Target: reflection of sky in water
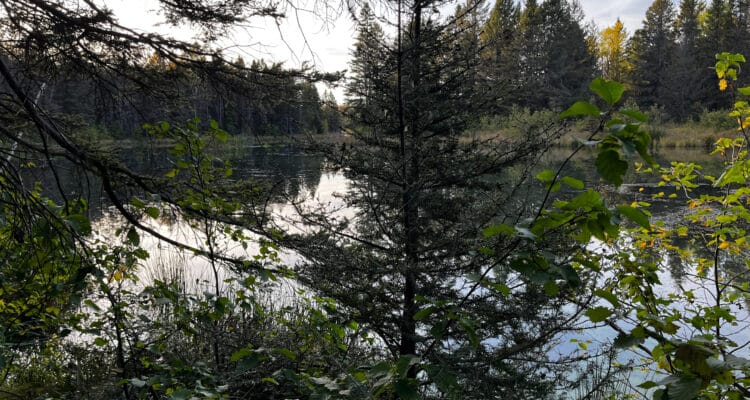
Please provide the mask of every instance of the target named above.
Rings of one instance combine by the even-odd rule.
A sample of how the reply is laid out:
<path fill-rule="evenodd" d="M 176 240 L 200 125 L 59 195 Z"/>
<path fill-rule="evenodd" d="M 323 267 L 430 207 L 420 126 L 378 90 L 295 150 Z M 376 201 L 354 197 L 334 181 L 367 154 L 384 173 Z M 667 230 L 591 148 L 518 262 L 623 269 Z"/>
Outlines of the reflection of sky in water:
<path fill-rule="evenodd" d="M 356 219 L 356 212 L 346 208 L 341 196 L 349 189 L 348 181 L 342 173 L 322 172 L 320 158 L 304 155 L 292 148 L 283 146 L 276 149 L 260 148 L 241 148 L 225 157 L 238 160 L 233 162 L 236 174 L 270 177 L 284 183 L 285 192 L 294 197 L 301 207 L 333 213 L 336 218 Z M 207 260 L 179 250 L 142 234 L 142 245 L 151 255 L 144 268 L 142 284 L 154 280 L 180 276 L 197 291 L 203 291 L 213 287 L 213 273 Z M 677 199 L 651 200 L 651 195 L 660 191 L 671 193 L 668 188 L 658 188 L 649 178 L 637 184 L 623 185 L 619 191 L 605 196 L 610 204 L 637 199 L 652 202 L 653 221 L 662 220 L 669 224 L 677 223 L 684 212 L 685 197 L 681 195 Z M 659 295 L 666 295 L 674 291 L 695 290 L 697 301 L 712 302 L 712 288 L 704 288 L 690 275 L 674 276 L 675 271 L 688 271 L 694 269 L 694 265 L 686 264 L 676 267 L 670 255 L 665 255 L 659 273 L 661 284 L 656 288 Z M 585 317 L 581 322 L 581 331 L 558 336 L 559 345 L 552 352 L 562 356 L 584 352 L 573 339 L 588 344 L 588 353 L 595 353 L 602 343 L 611 342 L 616 336 L 615 330 L 607 326 L 592 327 Z M 165 235 L 198 247 L 204 247 L 205 235 L 177 220 L 158 219 L 148 221 L 149 226 Z M 750 341 L 750 330 L 744 328 L 750 323 L 750 317 L 743 303 L 731 306 L 732 313 L 738 317 L 738 327 L 727 327 L 727 336 L 741 344 Z M 297 217 L 292 205 L 280 203 L 271 206 L 279 225 L 294 230 L 305 230 L 305 223 Z M 258 244 L 251 241 L 245 249 L 236 242 L 222 240 L 219 246 L 231 256 L 253 258 L 258 252 Z M 568 173 L 592 183 L 598 183 L 589 176 L 593 169 L 589 164 L 573 162 Z M 106 213 L 95 225 L 102 236 L 111 238 L 117 220 Z M 296 286 L 293 282 L 282 280 L 273 297 L 280 299 L 293 297 Z M 617 358 L 620 362 L 640 364 L 642 356 L 630 350 L 622 350 Z M 299 258 L 294 253 L 281 250 L 279 256 L 281 265 L 294 265 Z M 678 336 L 686 340 L 697 334 L 691 326 L 681 326 Z M 630 376 L 631 383 L 638 384 L 649 377 L 637 368 Z M 628 332 L 634 325 L 626 320 L 622 320 L 617 324 Z M 592 242 L 590 250 L 605 251 L 600 243 Z M 222 268 L 219 272 L 220 281 L 232 275 Z M 736 355 L 750 356 L 750 349 L 746 348 Z M 605 273 L 599 279 L 611 278 L 611 273 Z M 674 305 L 678 311 L 684 311 L 684 305 Z M 655 343 L 647 341 L 645 346 L 652 347 Z M 630 176 L 631 181 L 643 176 Z M 604 306 L 612 307 L 609 303 L 603 302 Z M 698 192 L 708 188 L 700 187 Z"/>

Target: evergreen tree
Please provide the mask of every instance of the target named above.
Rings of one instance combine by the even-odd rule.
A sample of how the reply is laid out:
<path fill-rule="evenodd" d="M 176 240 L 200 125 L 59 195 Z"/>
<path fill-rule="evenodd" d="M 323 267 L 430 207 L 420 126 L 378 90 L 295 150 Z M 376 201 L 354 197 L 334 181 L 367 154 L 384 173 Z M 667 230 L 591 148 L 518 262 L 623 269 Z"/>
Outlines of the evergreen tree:
<path fill-rule="evenodd" d="M 522 87 L 520 100 L 522 104 L 534 108 L 552 108 L 559 109 L 565 107 L 584 93 L 588 84 L 593 77 L 596 59 L 589 49 L 589 41 L 583 28 L 580 23 L 581 17 L 577 12 L 577 6 L 565 0 L 546 0 L 540 5 L 534 0 L 528 0 L 520 17 L 519 28 L 520 33 L 517 37 L 520 61 L 519 65 Z"/>
<path fill-rule="evenodd" d="M 519 102 L 524 105 L 534 105 L 539 100 L 537 94 L 540 93 L 544 78 L 544 70 L 546 58 L 544 52 L 544 38 L 545 31 L 543 18 L 540 7 L 536 0 L 526 0 L 519 21 L 519 33 L 516 39 L 516 45 L 519 50 L 519 62 L 518 67 L 520 78 Z"/>
<path fill-rule="evenodd" d="M 351 56 L 350 69 L 345 92 L 350 111 L 356 114 L 351 116 L 353 120 L 360 121 L 366 125 L 377 125 L 381 123 L 384 117 L 384 109 L 378 109 L 378 104 L 383 103 L 383 99 L 379 98 L 383 94 L 375 90 L 376 82 L 387 80 L 389 71 L 387 63 L 394 61 L 385 46 L 385 34 L 375 18 L 369 5 L 365 3 L 360 12 L 356 21 L 358 26 L 357 37 Z"/>
<path fill-rule="evenodd" d="M 596 58 L 589 50 L 588 38 L 581 24 L 582 15 L 577 15 L 575 5 L 565 0 L 546 0 L 541 4 L 540 11 L 543 26 L 543 73 L 541 97 L 536 103 L 548 108 L 557 109 L 564 108 L 581 98 L 588 92 L 588 85 L 594 76 Z"/>
<path fill-rule="evenodd" d="M 644 107 L 669 105 L 672 97 L 669 84 L 672 64 L 675 57 L 675 38 L 674 31 L 675 11 L 671 0 L 655 0 L 648 9 L 643 23 L 643 27 L 637 30 L 628 45 L 628 51 L 629 61 L 632 67 L 628 80 L 640 105 Z"/>
<path fill-rule="evenodd" d="M 709 67 L 714 65 L 716 61 L 715 56 L 718 52 L 727 51 L 736 52 L 737 47 L 731 38 L 735 23 L 732 14 L 732 4 L 726 0 L 712 0 L 706 9 L 700 21 L 700 34 L 697 45 L 698 57 L 698 64 L 702 67 Z M 718 94 L 715 88 L 715 84 L 709 84 L 705 79 L 710 79 L 712 74 L 704 73 L 705 77 L 701 77 L 701 81 L 706 82 L 698 90 L 699 103 L 704 108 L 709 110 L 726 109 L 731 106 L 732 98 L 725 93 Z"/>
<path fill-rule="evenodd" d="M 334 95 L 331 91 L 326 90 L 323 94 L 322 101 L 322 110 L 325 128 L 325 131 L 329 133 L 337 133 L 341 131 L 342 124 L 341 117 L 341 112 L 338 106 L 337 101 Z"/>
<path fill-rule="evenodd" d="M 490 112 L 501 113 L 509 110 L 518 95 L 520 75 L 518 66 L 520 63 L 517 37 L 521 12 L 520 4 L 512 0 L 496 0 L 495 4 L 481 34 L 482 57 L 481 70 L 482 76 L 490 90 L 495 91 L 496 105 Z"/>
<path fill-rule="evenodd" d="M 700 112 L 700 97 L 702 88 L 708 85 L 711 77 L 706 71 L 706 66 L 701 64 L 699 45 L 700 36 L 699 17 L 703 10 L 703 4 L 697 0 L 683 0 L 680 4 L 680 10 L 675 23 L 676 46 L 673 64 L 671 70 L 668 93 L 668 101 L 665 105 L 667 110 L 672 117 L 678 120 L 683 120 Z"/>
<path fill-rule="evenodd" d="M 341 199 L 357 213 L 350 218 L 338 218 L 311 209 L 301 215 L 312 232 L 306 235 L 288 235 L 285 242 L 304 255 L 298 272 L 306 285 L 340 305 L 341 319 L 352 319 L 366 330 L 374 333 L 387 350 L 386 360 L 404 367 L 396 391 L 419 391 L 427 399 L 458 390 L 446 382 L 457 381 L 464 396 L 478 398 L 544 398 L 552 395 L 554 381 L 564 375 L 562 369 L 549 369 L 538 363 L 547 359 L 550 342 L 545 340 L 570 327 L 564 322 L 578 306 L 563 307 L 565 296 L 574 295 L 572 286 L 550 296 L 543 288 L 518 276 L 506 261 L 522 244 L 514 240 L 499 239 L 485 242 L 480 230 L 492 221 L 517 221 L 532 212 L 521 186 L 528 174 L 528 167 L 556 137 L 557 130 L 530 131 L 516 141 L 472 141 L 464 136 L 467 127 L 486 111 L 482 106 L 491 104 L 479 85 L 473 85 L 478 59 L 473 52 L 456 51 L 456 43 L 474 39 L 460 36 L 469 31 L 478 36 L 480 19 L 440 15 L 439 3 L 412 1 L 397 4 L 394 41 L 382 52 L 378 41 L 361 41 L 356 54 L 370 54 L 364 46 L 369 43 L 380 54 L 393 54 L 379 74 L 368 74 L 359 56 L 350 92 L 360 94 L 367 88 L 369 97 L 350 97 L 351 115 L 363 118 L 350 124 L 356 142 L 337 151 L 328 150 L 329 162 L 346 173 L 351 184 Z M 484 275 L 494 284 L 488 290 L 472 283 L 477 275 Z M 494 258 L 478 250 L 483 245 L 496 248 L 500 258 Z M 381 113 L 376 121 L 365 110 L 373 108 Z M 516 287 L 511 294 L 491 288 Z M 476 379 L 476 370 L 484 371 L 482 379 Z"/>

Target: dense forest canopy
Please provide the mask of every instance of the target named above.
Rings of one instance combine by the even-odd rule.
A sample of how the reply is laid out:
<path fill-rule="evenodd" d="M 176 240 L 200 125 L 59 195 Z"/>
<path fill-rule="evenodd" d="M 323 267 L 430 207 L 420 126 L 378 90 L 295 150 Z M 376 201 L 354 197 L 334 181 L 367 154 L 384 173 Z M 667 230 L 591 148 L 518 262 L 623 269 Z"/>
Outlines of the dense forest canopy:
<path fill-rule="evenodd" d="M 103 0 L 0 0 L 0 375 L 0 399 L 253 399 L 293 398 L 318 399 L 738 399 L 750 397 L 747 301 L 750 297 L 747 189 L 750 112 L 743 54 L 750 54 L 750 0 L 653 0 L 639 28 L 629 33 L 620 21 L 601 29 L 587 22 L 579 2 L 567 0 L 484 1 L 400 0 L 347 2 L 346 7 L 357 28 L 348 71 L 332 73 L 242 57 L 223 49 L 237 27 L 265 20 L 278 24 L 310 6 L 291 0 L 159 0 L 154 3 L 169 27 L 189 26 L 200 34 L 193 43 L 123 25 Z M 346 184 L 327 201 L 270 173 L 241 172 L 228 158 L 253 154 L 242 139 L 292 135 L 316 161 L 312 166 L 319 181 L 322 169 Z M 722 161 L 717 175 L 686 159 L 657 165 L 655 131 L 667 122 L 689 129 L 713 118 L 712 136 L 700 142 Z M 125 161 L 133 153 L 163 162 L 137 170 Z M 664 219 L 652 205 L 668 198 L 680 204 Z M 572 136 L 564 156 L 550 168 L 550 150 Z M 345 97 L 336 101 L 332 86 L 319 93 L 324 84 L 341 86 Z M 644 179 L 636 190 L 626 179 Z"/>

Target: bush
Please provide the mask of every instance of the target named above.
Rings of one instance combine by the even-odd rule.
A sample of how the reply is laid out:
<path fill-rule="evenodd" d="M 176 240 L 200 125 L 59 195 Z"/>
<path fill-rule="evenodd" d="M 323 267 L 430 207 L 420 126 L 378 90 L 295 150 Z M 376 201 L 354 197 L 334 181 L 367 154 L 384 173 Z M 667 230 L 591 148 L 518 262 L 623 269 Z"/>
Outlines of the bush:
<path fill-rule="evenodd" d="M 726 130 L 734 128 L 737 126 L 736 120 L 729 116 L 727 111 L 723 110 L 709 111 L 704 109 L 699 118 L 699 123 L 701 127 L 712 129 L 715 131 Z"/>

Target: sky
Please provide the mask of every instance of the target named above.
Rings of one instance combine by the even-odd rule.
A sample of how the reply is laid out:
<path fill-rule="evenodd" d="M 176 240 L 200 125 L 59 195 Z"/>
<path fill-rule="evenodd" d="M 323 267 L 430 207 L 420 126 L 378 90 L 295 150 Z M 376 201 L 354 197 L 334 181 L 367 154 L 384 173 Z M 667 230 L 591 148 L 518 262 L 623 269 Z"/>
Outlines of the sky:
<path fill-rule="evenodd" d="M 299 25 L 296 18 L 288 18 L 278 26 L 271 21 L 258 21 L 249 26 L 237 29 L 227 43 L 227 52 L 236 52 L 247 60 L 262 58 L 267 60 L 282 61 L 289 67 L 299 67 L 304 61 L 322 71 L 338 71 L 347 69 L 350 51 L 353 45 L 356 32 L 346 12 L 338 7 L 343 7 L 343 0 L 331 0 L 335 5 L 333 9 L 324 10 L 319 7 L 325 1 L 311 0 L 296 0 L 297 4 L 302 4 L 302 10 L 287 10 L 287 16 L 299 16 Z M 585 14 L 586 21 L 593 21 L 599 30 L 612 25 L 619 16 L 630 35 L 640 27 L 646 11 L 653 0 L 579 0 Z M 157 13 L 155 0 L 102 0 L 106 5 L 111 8 L 125 25 L 145 30 L 149 30 L 162 19 Z M 188 30 L 163 26 L 156 26 L 156 30 L 183 39 L 190 40 L 192 35 Z M 338 14 L 338 18 L 327 24 L 303 9 L 312 9 L 317 6 L 317 13 L 327 13 L 332 18 Z M 341 90 L 333 91 L 340 100 Z"/>

